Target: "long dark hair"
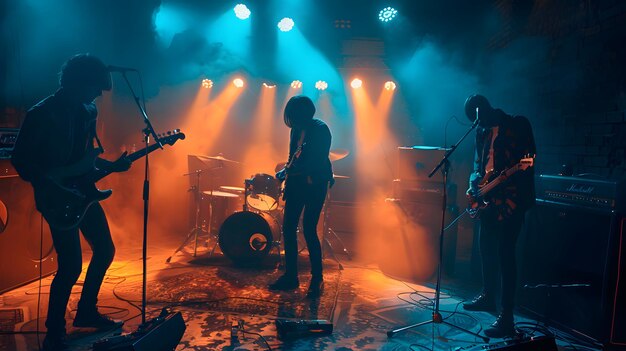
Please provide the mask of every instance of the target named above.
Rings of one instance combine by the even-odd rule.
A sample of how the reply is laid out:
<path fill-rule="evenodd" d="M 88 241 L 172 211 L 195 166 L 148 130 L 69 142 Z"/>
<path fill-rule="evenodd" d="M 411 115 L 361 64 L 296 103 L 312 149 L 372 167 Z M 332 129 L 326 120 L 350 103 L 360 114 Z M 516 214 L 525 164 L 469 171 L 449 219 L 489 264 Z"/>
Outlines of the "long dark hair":
<path fill-rule="evenodd" d="M 291 97 L 284 109 L 284 122 L 289 128 L 299 127 L 303 126 L 307 122 L 312 119 L 316 111 L 316 109 L 312 101 L 308 96 L 301 95 Z"/>

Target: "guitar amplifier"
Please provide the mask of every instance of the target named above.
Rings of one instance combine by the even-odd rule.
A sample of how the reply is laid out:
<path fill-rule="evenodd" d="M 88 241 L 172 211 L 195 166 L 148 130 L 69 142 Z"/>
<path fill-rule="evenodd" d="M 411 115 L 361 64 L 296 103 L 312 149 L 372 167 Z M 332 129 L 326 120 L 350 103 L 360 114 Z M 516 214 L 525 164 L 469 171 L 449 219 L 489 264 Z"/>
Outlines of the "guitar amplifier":
<path fill-rule="evenodd" d="M 591 179 L 580 177 L 571 177 L 548 175 L 540 175 L 536 180 L 536 190 L 537 198 L 548 201 L 611 211 L 613 210 L 622 213 L 626 210 L 626 186 L 624 181 Z"/>
<path fill-rule="evenodd" d="M 432 179 L 428 177 L 429 173 L 435 168 L 448 150 L 445 148 L 430 146 L 406 146 L 404 147 L 398 147 L 397 159 L 396 178 L 404 180 L 412 180 L 431 181 Z"/>
<path fill-rule="evenodd" d="M 623 275 L 626 270 L 626 218 L 601 206 L 593 207 L 576 205 L 566 202 L 549 201 L 537 198 L 537 205 L 528 212 L 524 229 L 518 243 L 518 248 L 521 252 L 519 301 L 522 308 L 533 314 L 539 319 L 602 343 L 609 349 L 626 350 L 626 303 L 626 280 Z"/>
<path fill-rule="evenodd" d="M 7 291 L 30 282 L 39 278 L 40 268 L 42 275 L 46 276 L 56 271 L 56 258 L 48 225 L 43 221 L 40 213 L 36 210 L 33 192 L 31 185 L 19 177 L 8 159 L 0 159 L 0 289 L 0 293 Z"/>

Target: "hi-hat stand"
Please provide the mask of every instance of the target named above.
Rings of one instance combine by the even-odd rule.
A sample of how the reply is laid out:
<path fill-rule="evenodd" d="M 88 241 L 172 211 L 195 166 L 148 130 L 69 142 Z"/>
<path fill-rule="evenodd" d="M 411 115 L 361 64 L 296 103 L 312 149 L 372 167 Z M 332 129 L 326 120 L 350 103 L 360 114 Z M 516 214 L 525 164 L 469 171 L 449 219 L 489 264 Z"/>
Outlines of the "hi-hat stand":
<path fill-rule="evenodd" d="M 451 156 L 458 146 L 477 125 L 479 121 L 478 116 L 478 108 L 477 111 L 477 117 L 469 130 L 462 136 L 460 140 L 447 151 L 440 162 L 431 172 L 428 176 L 430 179 L 440 168 L 442 173 L 443 181 L 442 211 L 439 241 L 439 257 L 437 271 L 437 277 L 435 293 L 434 309 L 432 313 L 432 319 L 414 324 L 397 328 L 386 332 L 389 338 L 400 332 L 425 325 L 432 324 L 443 324 L 461 331 L 465 333 L 481 339 L 487 344 L 490 338 L 478 334 L 446 321 L 442 316 L 440 312 L 441 279 L 442 271 L 444 238 L 445 222 L 445 216 L 447 204 L 447 183 L 449 168 L 449 162 L 448 158 Z"/>
<path fill-rule="evenodd" d="M 211 168 L 201 169 L 188 173 L 182 175 L 185 176 L 189 176 L 196 175 L 196 180 L 195 185 L 192 185 L 189 191 L 193 192 L 194 196 L 194 201 L 196 206 L 195 211 L 194 228 L 192 228 L 177 249 L 166 259 L 166 263 L 169 263 L 174 255 L 184 249 L 192 239 L 194 242 L 193 253 L 193 257 L 197 257 L 197 248 L 199 236 L 205 233 L 210 234 L 211 227 L 210 226 L 212 219 L 212 195 L 210 199 L 209 210 L 209 229 L 205 230 L 200 222 L 200 218 L 202 194 L 200 190 L 200 179 L 202 174 L 207 171 L 212 171 L 221 168 L 221 166 Z"/>

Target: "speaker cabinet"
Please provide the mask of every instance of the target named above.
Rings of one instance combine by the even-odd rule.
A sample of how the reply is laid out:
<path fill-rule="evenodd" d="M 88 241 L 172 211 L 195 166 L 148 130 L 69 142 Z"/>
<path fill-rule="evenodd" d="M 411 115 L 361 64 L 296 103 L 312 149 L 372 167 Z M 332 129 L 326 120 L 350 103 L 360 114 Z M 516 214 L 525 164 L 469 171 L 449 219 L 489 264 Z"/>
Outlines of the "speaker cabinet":
<path fill-rule="evenodd" d="M 385 259 L 378 263 L 382 271 L 392 275 L 414 281 L 426 281 L 434 277 L 439 259 L 439 244 L 441 225 L 441 205 L 428 204 L 412 201 L 401 200 L 388 203 L 385 212 L 396 223 L 383 233 L 386 240 L 379 249 L 385 252 Z M 444 253 L 442 269 L 444 273 L 450 276 L 454 274 L 456 261 L 457 227 L 456 223 L 445 231 L 443 246 Z M 458 214 L 456 206 L 448 206 L 446 212 L 446 224 L 450 223 Z"/>
<path fill-rule="evenodd" d="M 22 180 L 15 172 L 10 165 L 9 160 L 0 160 L 0 168 L 3 172 L 0 176 L 0 293 L 4 292 L 38 279 L 41 272 L 45 276 L 56 271 L 56 258 L 53 252 L 53 245 L 48 226 L 35 207 L 32 188 L 29 183 Z"/>
<path fill-rule="evenodd" d="M 624 317 L 626 309 L 624 298 L 626 288 L 624 274 L 624 219 L 613 212 L 540 200 L 528 214 L 525 228 L 518 244 L 521 251 L 520 270 L 520 290 L 519 298 L 520 306 L 537 315 L 540 319 L 607 344 L 623 343 L 626 347 L 624 332 L 626 328 Z"/>

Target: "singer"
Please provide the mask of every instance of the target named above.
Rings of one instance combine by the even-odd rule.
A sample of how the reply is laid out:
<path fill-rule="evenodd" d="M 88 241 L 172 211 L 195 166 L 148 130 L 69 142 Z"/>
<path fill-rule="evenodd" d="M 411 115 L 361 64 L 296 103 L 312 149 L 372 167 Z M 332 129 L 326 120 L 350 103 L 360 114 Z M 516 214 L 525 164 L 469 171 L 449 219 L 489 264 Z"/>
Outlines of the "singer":
<path fill-rule="evenodd" d="M 482 263 L 483 281 L 483 290 L 475 299 L 463 305 L 465 310 L 496 312 L 495 296 L 498 282 L 501 278 L 502 297 L 500 314 L 494 324 L 484 331 L 485 335 L 496 338 L 511 336 L 515 333 L 513 312 L 516 284 L 516 270 L 515 245 L 524 220 L 525 211 L 534 204 L 535 197 L 533 168 L 517 173 L 489 195 L 489 206 L 481 211 L 479 242 Z M 511 116 L 498 109 L 492 108 L 488 100 L 483 95 L 472 95 L 465 101 L 465 112 L 470 121 L 475 122 L 478 117 L 478 127 L 476 133 L 474 170 L 469 179 L 468 199 L 472 202 L 481 182 L 490 181 L 486 175 L 490 171 L 496 174 L 516 164 L 526 155 L 534 155 L 536 151 L 532 129 L 528 119 L 522 116 Z"/>
<path fill-rule="evenodd" d="M 112 84 L 108 69 L 101 60 L 89 54 L 77 54 L 65 62 L 60 71 L 60 89 L 34 106 L 28 111 L 19 133 L 12 156 L 12 162 L 21 177 L 33 186 L 38 210 L 42 210 L 41 205 L 52 198 L 58 199 L 68 189 L 60 187 L 55 177 L 50 177 L 51 171 L 78 178 L 83 174 L 71 174 L 72 167 L 103 149 L 96 133 L 97 110 L 94 99 L 102 95 L 103 90 L 111 90 Z M 89 208 L 77 227 L 72 229 L 60 229 L 50 225 L 52 237 L 58 260 L 58 269 L 51 285 L 46 323 L 47 333 L 43 343 L 43 350 L 67 351 L 65 321 L 65 313 L 71 291 L 82 270 L 82 255 L 80 243 L 79 230 L 94 252 L 86 274 L 73 326 L 101 329 L 111 329 L 122 326 L 122 322 L 115 321 L 99 313 L 97 307 L 97 297 L 105 274 L 113 259 L 115 250 L 106 216 L 100 204 L 95 202 Z M 129 170 L 131 163 L 124 153 L 119 159 L 113 162 L 98 158 L 94 159 L 96 167 L 114 172 Z"/>
<path fill-rule="evenodd" d="M 322 292 L 323 286 L 321 246 L 317 233 L 317 225 L 324 203 L 329 184 L 333 182 L 332 166 L 329 157 L 331 142 L 331 134 L 327 125 L 322 121 L 313 117 L 316 110 L 312 100 L 305 96 L 294 96 L 288 102 L 284 111 L 284 123 L 291 128 L 290 137 L 289 156 L 287 166 L 276 174 L 277 178 L 285 181 L 285 204 L 283 228 L 286 271 L 276 282 L 270 285 L 271 290 L 291 290 L 299 287 L 297 260 L 298 251 L 297 244 L 297 227 L 303 210 L 303 229 L 311 264 L 311 279 L 307 294 L 307 298 L 318 298 Z"/>

